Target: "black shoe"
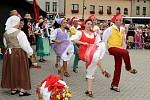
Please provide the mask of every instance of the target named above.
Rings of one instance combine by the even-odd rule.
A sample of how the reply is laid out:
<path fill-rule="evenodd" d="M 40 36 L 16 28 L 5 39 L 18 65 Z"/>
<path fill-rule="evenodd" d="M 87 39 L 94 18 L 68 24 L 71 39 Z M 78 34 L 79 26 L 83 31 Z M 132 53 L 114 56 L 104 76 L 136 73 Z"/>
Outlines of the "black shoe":
<path fill-rule="evenodd" d="M 32 94 L 25 92 L 20 92 L 19 94 L 20 98 L 22 96 L 30 96 Z"/>
<path fill-rule="evenodd" d="M 11 95 L 14 95 L 20 93 L 20 90 L 11 90 Z"/>
<path fill-rule="evenodd" d="M 66 77 L 70 77 L 70 74 L 68 72 L 64 72 L 64 76 Z"/>
<path fill-rule="evenodd" d="M 112 86 L 112 84 L 110 89 L 116 92 L 120 92 L 120 91 L 119 87 L 115 86 Z"/>
<path fill-rule="evenodd" d="M 41 59 L 39 59 L 39 62 L 43 62 L 43 60 Z"/>
<path fill-rule="evenodd" d="M 78 73 L 78 70 L 77 69 L 73 69 L 73 72 Z"/>
<path fill-rule="evenodd" d="M 93 98 L 93 94 L 92 91 L 85 91 L 85 94 L 88 96 Z"/>

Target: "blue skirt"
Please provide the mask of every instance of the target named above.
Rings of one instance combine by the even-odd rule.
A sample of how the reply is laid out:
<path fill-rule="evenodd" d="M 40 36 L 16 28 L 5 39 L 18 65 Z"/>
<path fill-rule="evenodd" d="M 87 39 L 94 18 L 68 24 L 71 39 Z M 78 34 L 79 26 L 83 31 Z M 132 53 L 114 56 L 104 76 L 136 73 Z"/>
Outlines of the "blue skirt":
<path fill-rule="evenodd" d="M 38 37 L 37 39 L 36 46 L 37 56 L 46 56 L 50 55 L 50 46 L 48 38 L 46 38 Z"/>

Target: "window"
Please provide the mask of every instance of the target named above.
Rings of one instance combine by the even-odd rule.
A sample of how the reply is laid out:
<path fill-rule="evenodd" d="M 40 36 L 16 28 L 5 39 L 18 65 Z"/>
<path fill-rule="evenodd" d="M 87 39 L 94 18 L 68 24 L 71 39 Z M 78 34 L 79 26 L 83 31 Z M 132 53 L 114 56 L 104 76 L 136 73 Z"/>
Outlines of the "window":
<path fill-rule="evenodd" d="M 103 6 L 99 6 L 99 14 L 103 14 Z"/>
<path fill-rule="evenodd" d="M 53 10 L 51 11 L 56 12 L 57 12 L 57 2 L 53 2 Z"/>
<path fill-rule="evenodd" d="M 78 13 L 79 11 L 79 4 L 72 4 L 72 13 Z"/>
<path fill-rule="evenodd" d="M 136 1 L 139 2 L 139 0 Z"/>
<path fill-rule="evenodd" d="M 143 7 L 143 14 L 145 17 L 146 13 L 146 7 Z"/>
<path fill-rule="evenodd" d="M 90 14 L 95 14 L 95 6 L 94 5 L 90 5 Z"/>
<path fill-rule="evenodd" d="M 50 2 L 46 2 L 45 5 L 45 11 L 48 12 L 50 11 Z"/>
<path fill-rule="evenodd" d="M 124 15 L 128 15 L 128 8 L 124 8 Z"/>
<path fill-rule="evenodd" d="M 140 7 L 138 5 L 136 8 L 136 15 L 140 15 Z"/>
<path fill-rule="evenodd" d="M 107 14 L 111 14 L 111 6 L 107 6 Z"/>
<path fill-rule="evenodd" d="M 94 11 L 95 13 L 95 6 L 94 5 L 90 5 L 90 11 Z"/>
<path fill-rule="evenodd" d="M 116 12 L 116 13 L 120 14 L 121 12 L 120 7 L 117 7 Z"/>
<path fill-rule="evenodd" d="M 72 10 L 79 10 L 79 4 L 72 4 Z"/>
<path fill-rule="evenodd" d="M 146 0 L 144 0 L 144 3 L 146 3 Z"/>

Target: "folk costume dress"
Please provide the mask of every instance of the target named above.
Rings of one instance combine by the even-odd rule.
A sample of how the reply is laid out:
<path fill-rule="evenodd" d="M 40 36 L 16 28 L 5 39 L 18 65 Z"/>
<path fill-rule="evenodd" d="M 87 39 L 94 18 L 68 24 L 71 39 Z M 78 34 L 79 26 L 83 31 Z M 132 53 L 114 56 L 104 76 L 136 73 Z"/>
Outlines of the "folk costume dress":
<path fill-rule="evenodd" d="M 39 33 L 43 33 L 39 36 L 37 36 L 36 41 L 36 46 L 37 56 L 40 56 L 41 57 L 50 55 L 50 46 L 48 36 L 49 34 L 47 32 L 47 27 L 45 27 L 45 29 L 40 27 L 39 28 L 37 24 L 36 29 L 37 29 Z"/>
<path fill-rule="evenodd" d="M 1 84 L 2 88 L 8 88 L 12 89 L 19 88 L 21 89 L 22 88 L 26 90 L 32 89 L 31 88 L 30 75 L 29 69 L 28 56 L 31 56 L 33 54 L 33 50 L 30 46 L 29 41 L 28 43 L 27 37 L 24 32 L 15 28 L 9 28 L 4 34 L 4 42 L 5 46 L 7 49 L 5 53 L 4 54 L 3 66 L 2 75 L 2 79 Z"/>
<path fill-rule="evenodd" d="M 86 44 L 88 45 L 80 45 L 79 47 L 78 54 L 80 59 L 86 63 L 86 78 L 92 79 L 94 78 L 94 74 L 97 67 L 97 64 L 98 60 L 102 59 L 105 53 L 105 43 L 102 42 L 100 38 L 99 34 L 98 34 L 95 32 L 94 32 L 90 34 L 85 31 L 79 31 L 77 34 L 72 36 L 71 39 L 72 40 L 78 40 L 84 42 L 88 43 Z"/>
<path fill-rule="evenodd" d="M 52 40 L 56 40 L 56 39 L 61 41 L 61 43 L 55 43 L 55 41 L 52 45 L 53 50 L 54 50 L 57 56 L 57 58 L 61 58 L 59 59 L 57 59 L 60 64 L 62 64 L 62 61 L 69 61 L 72 56 L 74 52 L 74 49 L 73 44 L 69 38 L 69 33 L 70 35 L 69 31 L 68 33 L 66 29 L 64 33 L 60 28 L 56 28 L 58 29 L 55 29 L 53 35 L 52 33 L 51 38 Z"/>

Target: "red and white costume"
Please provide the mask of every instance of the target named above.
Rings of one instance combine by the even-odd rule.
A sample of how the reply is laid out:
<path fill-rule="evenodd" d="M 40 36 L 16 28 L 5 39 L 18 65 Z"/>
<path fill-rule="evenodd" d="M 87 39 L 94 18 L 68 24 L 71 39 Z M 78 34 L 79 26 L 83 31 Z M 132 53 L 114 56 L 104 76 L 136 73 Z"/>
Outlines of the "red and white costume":
<path fill-rule="evenodd" d="M 105 45 L 101 40 L 99 34 L 98 34 L 95 32 L 90 33 L 90 34 L 85 31 L 78 31 L 76 35 L 72 35 L 71 40 L 77 40 L 82 42 L 86 42 L 88 44 L 86 45 L 80 45 L 78 52 L 79 56 L 79 57 L 82 61 L 86 62 L 86 69 L 87 73 L 86 74 L 86 78 L 92 79 L 94 78 L 93 76 L 97 67 L 97 64 L 98 60 L 102 59 L 104 55 L 106 50 Z"/>

